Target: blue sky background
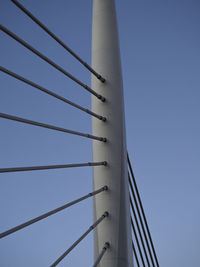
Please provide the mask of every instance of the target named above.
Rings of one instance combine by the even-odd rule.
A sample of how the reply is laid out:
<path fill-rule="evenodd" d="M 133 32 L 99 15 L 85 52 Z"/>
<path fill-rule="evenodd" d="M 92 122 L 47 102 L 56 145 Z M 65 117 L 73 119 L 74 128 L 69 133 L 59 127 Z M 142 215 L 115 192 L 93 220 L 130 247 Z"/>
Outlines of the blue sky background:
<path fill-rule="evenodd" d="M 199 22 L 200 2 L 196 0 L 141 1 L 137 0 L 117 0 L 116 4 L 118 17 L 125 97 L 127 137 L 128 149 L 148 220 L 161 267 L 200 267 L 200 258 L 199 254 L 200 238 L 199 192 L 200 186 L 199 156 L 200 146 L 199 106 L 200 96 L 200 41 Z M 4 174 L 0 174 L 0 232 L 66 203 L 92 191 L 92 169 L 84 168 Z M 62 254 L 88 227 L 92 222 L 92 200 L 87 200 L 77 205 L 1 240 L 0 245 L 0 267 L 23 267 L 48 266 Z M 92 160 L 91 141 L 84 138 L 5 120 L 0 118 L 0 168 L 6 167 L 87 162 Z M 0 112 L 6 113 L 79 131 L 91 133 L 91 117 L 35 89 L 1 73 L 0 78 Z M 45 0 L 41 1 L 21 0 L 22 3 L 70 47 L 90 64 L 91 58 L 92 1 L 63 1 Z M 90 107 L 90 94 L 3 33 L 0 33 L 0 57 L 1 65 L 65 97 L 86 107 Z M 90 73 L 9 1 L 0 0 L 0 19 L 2 24 L 7 27 L 82 81 L 90 85 Z M 92 266 L 93 258 L 92 235 L 91 233 L 59 266 Z"/>

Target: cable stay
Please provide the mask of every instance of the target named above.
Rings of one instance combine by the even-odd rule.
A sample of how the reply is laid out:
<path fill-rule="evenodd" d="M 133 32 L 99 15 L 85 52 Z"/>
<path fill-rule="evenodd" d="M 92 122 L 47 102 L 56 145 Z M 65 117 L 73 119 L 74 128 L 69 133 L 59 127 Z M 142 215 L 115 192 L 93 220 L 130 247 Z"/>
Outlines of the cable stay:
<path fill-rule="evenodd" d="M 131 224 L 134 235 L 137 245 L 140 256 L 142 263 L 143 267 L 146 267 L 145 264 L 143 256 L 140 245 L 137 235 L 137 234 L 133 221 L 131 216 Z"/>
<path fill-rule="evenodd" d="M 155 267 L 153 258 L 150 248 L 148 240 L 146 235 L 146 231 L 145 231 L 143 222 L 141 216 L 137 201 L 134 191 L 133 186 L 131 181 L 129 171 L 128 174 L 129 183 L 131 191 L 134 201 L 137 212 L 139 218 L 140 224 L 142 228 L 143 235 L 145 239 L 146 245 L 151 259 L 152 265 L 154 267 Z"/>
<path fill-rule="evenodd" d="M 133 213 L 137 228 L 140 238 L 140 239 L 143 249 L 145 255 L 146 261 L 148 265 L 148 267 L 150 267 L 150 265 L 146 250 L 144 243 L 144 242 L 141 232 L 138 221 L 135 210 L 133 204 L 130 194 L 129 197 L 130 195 L 130 200 L 131 208 Z"/>
<path fill-rule="evenodd" d="M 50 265 L 50 267 L 54 267 L 57 266 L 60 261 L 70 253 L 72 249 L 76 247 L 80 242 L 82 240 L 94 229 L 95 229 L 98 224 L 104 219 L 107 217 L 108 217 L 109 213 L 107 212 L 105 212 L 94 224 L 90 226 L 86 232 L 77 240 L 58 258 L 54 263 Z"/>
<path fill-rule="evenodd" d="M 99 255 L 94 264 L 93 267 L 97 267 L 101 260 L 106 251 L 110 246 L 109 242 L 106 242 L 103 248 L 102 249 L 102 250 Z"/>
<path fill-rule="evenodd" d="M 4 168 L 0 168 L 0 173 L 16 172 L 27 171 L 43 170 L 52 169 L 70 168 L 75 167 L 95 166 L 106 166 L 107 164 L 107 162 L 105 161 L 101 162 L 92 162 L 84 163 L 72 164 L 54 165 L 40 166 L 22 167 Z"/>
<path fill-rule="evenodd" d="M 139 261 L 137 255 L 135 247 L 133 241 L 132 242 L 132 247 L 136 261 L 138 267 L 140 267 Z"/>
<path fill-rule="evenodd" d="M 25 83 L 41 91 L 58 99 L 72 106 L 89 114 L 99 119 L 99 120 L 106 121 L 106 118 L 95 113 L 67 99 L 59 95 L 58 95 L 51 91 L 29 80 L 7 69 L 1 66 L 0 67 L 0 71 L 1 71 Z"/>
<path fill-rule="evenodd" d="M 140 196 L 136 181 L 131 164 L 130 159 L 127 151 L 127 156 L 128 166 L 131 174 L 132 182 L 133 182 L 136 193 L 139 203 L 140 208 L 142 212 L 143 219 L 146 227 L 147 232 L 150 242 L 153 253 L 157 266 L 158 267 L 159 267 L 158 259 L 156 253 L 152 239 L 148 225 L 144 210 L 142 202 Z"/>
<path fill-rule="evenodd" d="M 10 0 L 20 9 L 30 18 L 39 26 L 48 34 L 58 43 L 66 50 L 75 58 L 83 65 L 94 75 L 102 82 L 104 83 L 105 81 L 105 79 L 92 68 L 85 62 L 62 41 L 53 33 L 40 21 L 28 10 L 20 3 L 19 2 L 15 0 Z"/>
<path fill-rule="evenodd" d="M 106 185 L 98 190 L 92 192 L 82 197 L 68 203 L 53 210 L 43 214 L 22 224 L 19 225 L 4 232 L 0 233 L 0 238 L 2 238 L 9 235 L 26 227 L 37 222 L 46 218 L 63 210 L 82 201 L 99 193 L 103 191 L 109 190 L 108 189 L 108 187 Z"/>
<path fill-rule="evenodd" d="M 6 34 L 8 35 L 22 45 L 38 56 L 45 61 L 58 70 L 65 75 L 88 91 L 99 99 L 103 102 L 105 101 L 105 98 L 99 94 L 82 82 L 65 70 L 47 57 L 34 48 L 26 42 L 2 25 L 0 25 L 0 30 L 1 30 Z"/>
<path fill-rule="evenodd" d="M 107 140 L 107 139 L 103 137 L 99 137 L 88 134 L 83 133 L 67 129 L 51 125 L 34 121 L 19 117 L 18 117 L 11 115 L 3 113 L 0 113 L 0 117 L 2 118 L 11 120 L 21 122 L 23 123 L 32 125 L 40 127 L 47 128 L 49 129 L 58 131 L 67 133 L 84 137 L 91 139 L 97 140 L 99 141 L 106 142 Z"/>

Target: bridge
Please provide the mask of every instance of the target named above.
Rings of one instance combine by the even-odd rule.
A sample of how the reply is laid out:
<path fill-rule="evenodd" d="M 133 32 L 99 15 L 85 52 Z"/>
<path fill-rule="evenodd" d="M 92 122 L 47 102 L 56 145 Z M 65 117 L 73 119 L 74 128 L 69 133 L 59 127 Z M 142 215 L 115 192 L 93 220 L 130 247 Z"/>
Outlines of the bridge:
<path fill-rule="evenodd" d="M 4 189 L 6 208 L 10 211 L 1 230 L 0 237 L 7 247 L 14 242 L 18 242 L 16 255 L 21 252 L 20 262 L 15 266 L 28 266 L 27 260 L 24 256 L 25 252 L 19 249 L 20 244 L 27 241 L 27 249 L 35 241 L 35 248 L 40 246 L 40 242 L 49 256 L 47 260 L 41 259 L 41 266 L 62 266 L 75 266 L 67 256 L 73 253 L 81 246 L 84 252 L 73 254 L 83 266 L 91 265 L 87 252 L 92 249 L 92 241 L 85 246 L 84 240 L 94 231 L 94 253 L 93 266 L 111 267 L 152 266 L 159 266 L 158 260 L 131 163 L 127 149 L 122 78 L 117 25 L 114 0 L 93 0 L 92 67 L 87 63 L 45 24 L 17 0 L 12 0 L 17 12 L 29 19 L 29 23 L 35 23 L 40 29 L 40 33 L 51 38 L 56 44 L 62 62 L 61 50 L 74 58 L 92 77 L 91 86 L 81 80 L 86 72 L 82 71 L 80 79 L 70 72 L 64 67 L 57 63 L 55 55 L 51 58 L 47 55 L 46 50 L 52 50 L 46 45 L 40 50 L 40 42 L 36 44 L 30 44 L 22 34 L 15 33 L 6 25 L 1 25 L 2 35 L 9 40 L 8 50 L 12 59 L 11 42 L 19 47 L 19 61 L 27 60 L 20 54 L 23 49 L 28 51 L 29 62 L 26 66 L 26 73 L 21 74 L 20 70 L 16 71 L 18 63 L 14 60 L 12 68 L 0 67 L 4 79 L 8 80 L 16 89 L 12 95 L 7 95 L 11 102 L 11 112 L 0 112 L 1 121 L 6 121 L 4 127 L 5 135 L 11 136 L 14 131 L 17 145 L 12 146 L 13 139 L 8 141 L 7 148 L 10 152 L 4 159 L 6 166 L 0 168 L 0 172 L 4 180 Z M 31 74 L 38 63 L 35 58 L 39 59 L 43 65 L 34 73 L 42 77 L 43 82 L 48 79 L 48 88 L 33 80 Z M 90 93 L 92 97 L 92 109 L 80 104 L 80 100 L 90 106 L 90 100 L 85 100 Z M 92 203 L 86 203 L 87 199 L 93 199 L 93 212 L 88 216 L 87 209 L 92 209 Z M 49 73 L 45 76 L 40 72 L 47 63 Z M 10 167 L 10 154 L 14 154 L 14 164 Z M 92 117 L 92 127 L 89 121 L 85 122 L 85 116 Z M 16 103 L 12 105 L 16 101 L 19 107 L 17 116 L 14 111 Z M 45 122 L 47 115 L 56 123 Z M 21 165 L 21 159 L 19 155 L 24 155 L 25 165 Z M 5 257 L 3 264 L 9 266 L 9 258 Z M 39 258 L 35 249 L 32 251 L 33 258 Z M 93 183 L 90 170 L 85 171 L 86 167 L 93 170 Z M 52 67 L 55 72 L 55 76 L 50 75 Z M 25 109 L 29 109 L 24 115 L 20 115 Z M 32 119 L 34 112 L 38 120 Z M 77 130 L 78 126 L 87 130 Z M 16 208 L 15 198 L 19 198 Z M 75 73 L 76 67 L 71 65 Z M 75 108 L 77 113 L 72 115 Z M 30 155 L 32 149 L 34 156 Z M 72 205 L 75 211 L 72 212 Z"/>

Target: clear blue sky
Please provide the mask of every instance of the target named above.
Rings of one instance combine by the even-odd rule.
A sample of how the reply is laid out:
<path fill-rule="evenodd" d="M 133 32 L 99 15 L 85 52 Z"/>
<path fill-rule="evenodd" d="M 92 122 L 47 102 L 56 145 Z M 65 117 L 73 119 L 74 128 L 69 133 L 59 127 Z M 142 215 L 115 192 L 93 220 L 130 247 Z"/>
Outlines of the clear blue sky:
<path fill-rule="evenodd" d="M 200 89 L 200 16 L 200 2 L 196 0 L 141 1 L 137 0 L 116 1 L 118 18 L 125 96 L 127 138 L 128 148 L 161 267 L 199 267 L 200 226 L 199 203 L 200 177 L 200 137 L 199 115 Z M 92 169 L 86 168 L 4 174 L 0 174 L 0 232 L 66 203 L 92 190 Z M 92 200 L 87 200 L 78 205 L 40 222 L 1 240 L 0 245 L 0 267 L 38 267 L 49 266 L 74 241 L 83 233 L 92 222 Z M 36 127 L 0 119 L 0 167 L 6 167 L 85 162 L 92 160 L 91 141 L 83 138 Z M 91 120 L 89 116 L 2 73 L 0 73 L 0 112 L 7 113 L 87 133 L 91 133 Z M 91 57 L 92 0 L 63 1 L 44 0 L 40 1 L 22 0 L 20 1 L 67 44 L 90 64 Z M 86 107 L 90 107 L 90 94 L 1 32 L 0 32 L 0 57 L 1 65 L 65 97 Z M 0 17 L 1 23 L 20 36 L 46 55 L 90 86 L 90 74 L 77 62 L 9 1 L 0 0 Z M 59 266 L 91 266 L 93 261 L 92 234 L 89 235 Z"/>

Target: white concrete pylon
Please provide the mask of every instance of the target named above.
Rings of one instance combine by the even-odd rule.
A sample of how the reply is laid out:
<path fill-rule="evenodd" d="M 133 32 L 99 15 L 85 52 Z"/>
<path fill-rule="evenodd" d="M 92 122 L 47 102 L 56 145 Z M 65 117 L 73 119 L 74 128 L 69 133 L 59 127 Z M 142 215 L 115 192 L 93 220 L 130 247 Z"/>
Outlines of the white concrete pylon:
<path fill-rule="evenodd" d="M 131 241 L 131 231 L 127 167 L 127 157 L 124 108 L 123 89 L 121 67 L 116 14 L 114 0 L 93 0 L 93 19 L 92 42 L 92 67 L 106 79 L 105 83 L 100 82 L 96 77 L 92 77 L 92 87 L 96 92 L 105 96 L 106 100 L 104 103 L 92 96 L 92 110 L 97 113 L 106 117 L 108 121 L 104 122 L 96 119 L 92 119 L 92 130 L 94 135 L 103 136 L 107 138 L 107 143 L 93 141 L 93 161 L 107 161 L 109 165 L 99 168 L 93 168 L 93 177 L 94 191 L 104 185 L 108 185 L 109 190 L 94 198 L 94 222 L 103 212 L 108 211 L 110 215 L 94 230 L 94 256 L 96 260 L 106 241 L 111 245 L 103 257 L 99 265 L 101 267 L 132 267 L 133 263 Z"/>

